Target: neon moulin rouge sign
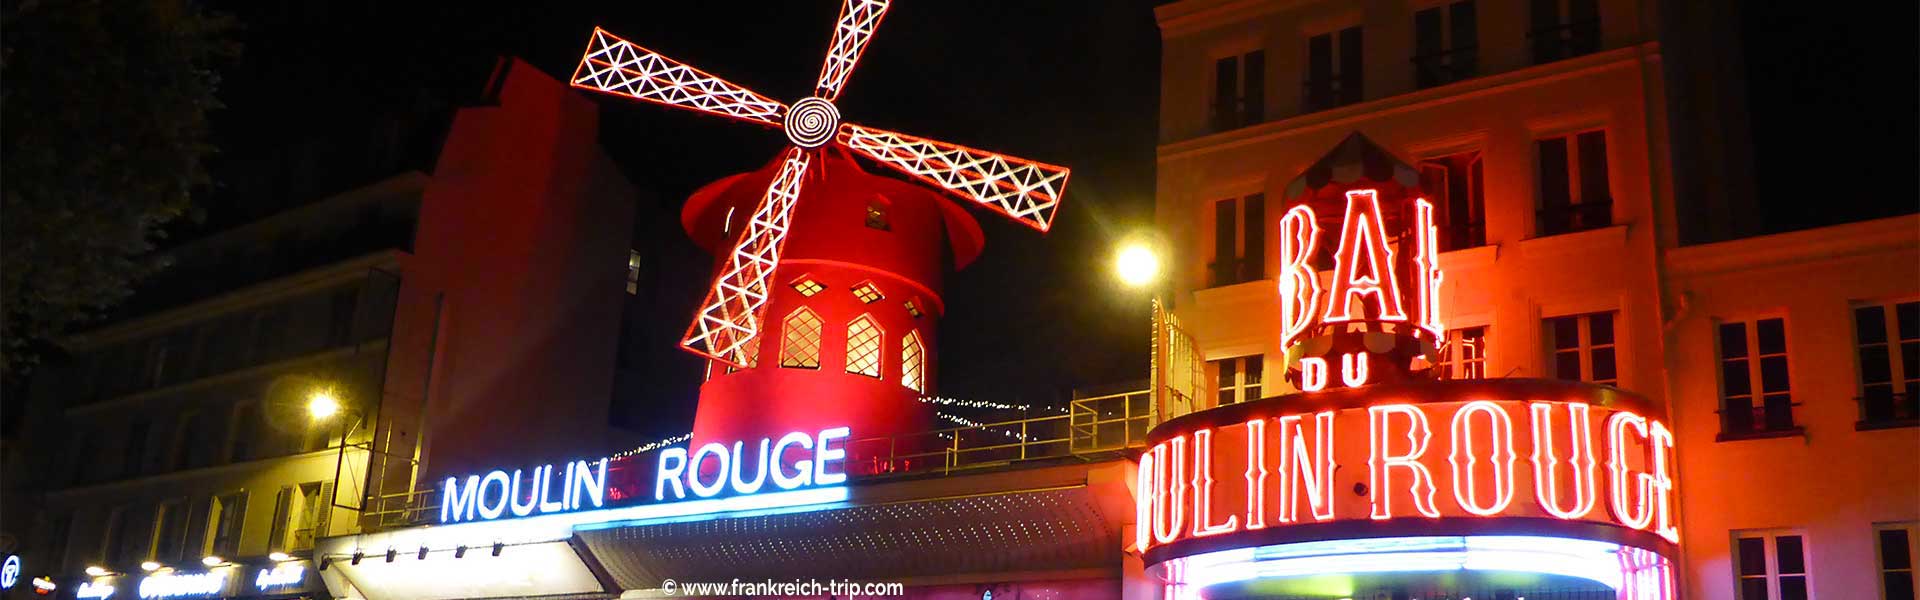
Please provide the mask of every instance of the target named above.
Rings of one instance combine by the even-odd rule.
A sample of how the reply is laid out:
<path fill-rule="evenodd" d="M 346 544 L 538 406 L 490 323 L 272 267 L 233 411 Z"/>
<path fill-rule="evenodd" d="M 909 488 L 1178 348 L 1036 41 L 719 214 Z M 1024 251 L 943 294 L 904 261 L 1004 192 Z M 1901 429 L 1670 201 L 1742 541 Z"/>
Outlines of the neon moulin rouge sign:
<path fill-rule="evenodd" d="M 441 489 L 440 523 L 446 524 L 591 510 L 626 504 L 745 496 L 835 485 L 845 482 L 846 440 L 851 436 L 849 427 L 836 427 L 813 432 L 792 432 L 778 438 L 763 438 L 751 445 L 744 441 L 706 444 L 691 453 L 684 447 L 667 447 L 657 452 L 657 457 L 642 455 L 615 460 L 575 461 L 558 465 L 542 465 L 529 470 L 494 470 L 482 475 L 446 478 Z"/>
<path fill-rule="evenodd" d="M 1155 444 L 1139 458 L 1135 549 L 1143 552 L 1184 541 L 1295 525 L 1373 522 L 1375 528 L 1393 521 L 1515 517 L 1600 525 L 1650 533 L 1671 542 L 1678 542 L 1672 430 L 1642 403 L 1627 403 L 1618 396 L 1547 400 L 1581 395 L 1580 387 L 1544 381 L 1433 382 L 1420 387 L 1401 385 L 1340 392 L 1342 404 L 1355 401 L 1369 404 L 1299 410 L 1253 404 L 1231 406 L 1169 422 L 1154 432 Z"/>

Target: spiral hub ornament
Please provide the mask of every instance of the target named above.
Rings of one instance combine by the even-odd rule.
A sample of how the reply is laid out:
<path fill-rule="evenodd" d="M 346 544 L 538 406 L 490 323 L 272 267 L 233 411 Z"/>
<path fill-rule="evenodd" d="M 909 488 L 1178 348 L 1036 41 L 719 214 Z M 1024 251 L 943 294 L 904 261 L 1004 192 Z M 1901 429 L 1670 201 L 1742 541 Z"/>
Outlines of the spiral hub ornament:
<path fill-rule="evenodd" d="M 831 102 L 819 97 L 808 97 L 793 104 L 786 114 L 783 124 L 786 135 L 793 144 L 805 148 L 813 148 L 821 146 L 832 140 L 837 131 L 840 121 L 840 115 L 837 109 Z"/>

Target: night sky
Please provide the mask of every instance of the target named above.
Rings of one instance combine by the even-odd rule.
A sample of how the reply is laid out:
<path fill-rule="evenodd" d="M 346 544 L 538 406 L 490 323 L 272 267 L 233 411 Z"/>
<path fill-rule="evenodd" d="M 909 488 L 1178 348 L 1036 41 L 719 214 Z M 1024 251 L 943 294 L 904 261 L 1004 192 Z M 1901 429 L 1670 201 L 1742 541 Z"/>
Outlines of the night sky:
<path fill-rule="evenodd" d="M 1150 1 L 1068 0 L 992 2 L 895 2 L 837 105 L 850 121 L 1068 166 L 1075 171 L 1053 232 L 1044 236 L 976 209 L 988 237 L 984 256 L 947 282 L 950 311 L 942 324 L 939 390 L 943 395 L 1016 403 L 1063 403 L 1070 389 L 1143 378 L 1147 360 L 1147 299 L 1116 287 L 1106 265 L 1116 240 L 1148 225 L 1151 218 L 1160 44 Z M 453 108 L 475 103 L 497 56 L 514 54 L 561 80 L 571 73 L 594 26 L 790 104 L 810 93 L 839 6 L 831 0 L 766 2 L 478 3 L 433 6 L 378 2 L 263 3 L 212 1 L 243 22 L 241 57 L 222 69 L 224 109 L 214 115 L 217 187 L 206 194 L 200 221 L 174 226 L 175 240 L 241 223 L 411 168 L 428 170 Z M 1843 11 L 1794 12 L 1798 6 L 1741 2 L 1743 35 L 1763 227 L 1780 231 L 1915 211 L 1916 121 L 1913 18 L 1860 19 Z M 691 416 L 701 363 L 674 347 L 709 279 L 709 257 L 692 246 L 677 225 L 678 209 L 690 192 L 711 180 L 761 166 L 787 143 L 779 132 L 690 112 L 594 95 L 601 108 L 601 142 L 640 192 L 638 211 L 658 220 L 636 225 L 637 246 L 649 250 L 643 349 L 646 389 L 614 399 L 620 420 L 656 436 L 684 432 Z M 1890 180 L 1893 196 L 1835 195 L 1833 181 Z"/>
<path fill-rule="evenodd" d="M 836 105 L 849 121 L 1067 166 L 1074 172 L 1053 231 L 1043 235 L 982 210 L 972 210 L 987 233 L 985 254 L 947 281 L 949 312 L 941 324 L 939 392 L 944 396 L 1063 406 L 1071 388 L 1145 378 L 1149 305 L 1146 295 L 1118 288 L 1106 265 L 1117 238 L 1150 225 L 1160 45 L 1149 2 L 1071 2 L 898 2 L 889 12 Z M 182 237 L 239 223 L 410 167 L 426 170 L 452 107 L 474 103 L 498 55 L 515 55 L 562 81 L 571 74 L 594 26 L 789 104 L 811 93 L 840 3 L 821 2 L 624 2 L 579 6 L 520 4 L 388 7 L 382 3 L 316 3 L 294 6 L 220 5 L 245 23 L 243 56 L 226 71 L 215 131 L 224 153 L 212 163 L 222 187 L 211 193 L 203 223 L 180 227 Z M 678 209 L 693 189 L 723 176 L 758 168 L 787 144 L 781 132 L 663 106 L 592 95 L 601 107 L 601 143 L 640 192 L 636 247 L 647 253 L 644 389 L 614 400 L 618 420 L 655 436 L 684 432 L 691 418 L 702 363 L 675 346 L 710 278 L 710 257 L 692 245 L 678 227 Z M 404 146 L 396 161 L 368 160 L 367 140 Z"/>

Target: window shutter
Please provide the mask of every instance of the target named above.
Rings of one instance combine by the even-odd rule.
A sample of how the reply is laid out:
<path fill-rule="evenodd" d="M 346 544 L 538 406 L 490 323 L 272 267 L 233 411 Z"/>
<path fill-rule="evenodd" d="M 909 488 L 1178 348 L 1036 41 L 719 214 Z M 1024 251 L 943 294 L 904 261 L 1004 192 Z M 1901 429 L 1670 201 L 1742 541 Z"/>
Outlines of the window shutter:
<path fill-rule="evenodd" d="M 1214 285 L 1223 285 L 1235 282 L 1236 237 L 1237 233 L 1236 220 L 1236 199 L 1227 199 L 1215 202 L 1215 220 Z"/>
<path fill-rule="evenodd" d="M 287 551 L 288 528 L 291 518 L 290 509 L 294 490 L 293 486 L 282 486 L 277 496 L 273 516 L 268 547 L 269 551 Z"/>
<path fill-rule="evenodd" d="M 1265 228 L 1264 209 L 1265 203 L 1264 194 L 1254 194 L 1244 198 L 1244 239 L 1242 252 L 1243 259 L 1240 279 L 1248 281 L 1264 278 L 1264 238 Z"/>
<path fill-rule="evenodd" d="M 1340 70 L 1341 104 L 1357 103 L 1364 98 L 1363 87 L 1363 57 L 1362 28 L 1355 26 L 1340 31 Z"/>
<path fill-rule="evenodd" d="M 1256 124 L 1264 121 L 1265 91 L 1264 75 L 1265 71 L 1263 50 L 1254 50 L 1244 56 L 1244 75 L 1241 107 L 1243 116 L 1242 125 Z"/>
<path fill-rule="evenodd" d="M 320 505 L 316 513 L 313 536 L 315 540 L 327 536 L 329 529 L 330 520 L 333 510 L 333 499 L 334 483 L 326 482 L 321 485 L 319 494 L 316 500 Z"/>
<path fill-rule="evenodd" d="M 1554 61 L 1560 57 L 1559 49 L 1561 37 L 1559 29 L 1560 21 L 1558 0 L 1531 0 L 1531 33 L 1534 58 L 1534 63 L 1539 64 Z"/>
<path fill-rule="evenodd" d="M 1536 141 L 1537 148 L 1539 199 L 1542 218 L 1537 228 L 1541 234 L 1562 233 L 1568 230 L 1567 209 L 1571 202 L 1567 139 L 1563 138 L 1550 138 Z"/>
<path fill-rule="evenodd" d="M 1325 108 L 1331 104 L 1330 92 L 1332 88 L 1333 69 L 1332 54 L 1332 37 L 1329 33 L 1310 37 L 1308 44 L 1308 72 L 1306 110 L 1319 110 Z"/>
<path fill-rule="evenodd" d="M 192 502 L 188 510 L 185 532 L 185 542 L 182 544 L 184 559 L 191 560 L 206 556 L 210 547 L 209 540 L 213 526 L 209 522 L 211 498 L 200 498 Z"/>
<path fill-rule="evenodd" d="M 1237 57 L 1227 57 L 1216 60 L 1213 118 L 1215 131 L 1223 131 L 1234 127 L 1237 99 L 1238 101 L 1237 78 L 1239 69 Z"/>

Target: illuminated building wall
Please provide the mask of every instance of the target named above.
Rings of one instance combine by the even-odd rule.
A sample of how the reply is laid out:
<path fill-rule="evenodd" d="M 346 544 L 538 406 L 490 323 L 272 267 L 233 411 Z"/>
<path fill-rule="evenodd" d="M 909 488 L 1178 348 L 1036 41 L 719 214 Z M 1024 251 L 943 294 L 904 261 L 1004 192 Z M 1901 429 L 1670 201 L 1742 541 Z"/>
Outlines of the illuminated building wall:
<path fill-rule="evenodd" d="M 32 507 L 9 506 L 9 531 L 18 526 L 31 573 L 52 575 L 67 595 L 82 582 L 117 587 L 113 598 L 137 597 L 146 560 L 177 570 L 167 585 L 196 585 L 224 597 L 320 591 L 310 558 L 317 539 L 360 531 L 363 495 L 407 491 L 417 442 L 433 439 L 421 454 L 430 470 L 496 464 L 506 455 L 580 458 L 626 444 L 607 424 L 608 404 L 633 192 L 597 148 L 594 106 L 523 63 L 500 69 L 488 105 L 458 111 L 433 174 L 406 172 L 172 248 L 175 295 L 136 295 L 129 316 L 61 340 L 73 360 L 52 362 L 33 380 L 35 398 L 26 422 L 39 463 L 31 468 L 45 500 Z M 308 401 L 320 390 L 339 401 L 340 411 L 321 420 L 309 414 Z M 292 584 L 292 567 L 271 576 L 273 552 L 306 569 Z M 394 460 L 370 459 L 367 444 L 382 446 Z M 98 578 L 84 572 L 89 565 L 109 572 Z M 209 554 L 232 564 L 204 565 Z"/>
<path fill-rule="evenodd" d="M 1817 597 L 1878 597 L 1877 541 L 1915 538 L 1876 530 L 1911 526 L 1920 515 L 1914 476 L 1920 443 L 1903 395 L 1907 377 L 1897 312 L 1920 294 L 1910 268 L 1920 243 L 1912 217 L 1686 247 L 1680 242 L 1751 234 L 1751 219 L 1737 194 L 1704 200 L 1675 193 L 1680 174 L 1668 140 L 1698 131 L 1669 130 L 1660 2 L 1223 2 L 1191 0 L 1157 8 L 1164 42 L 1156 220 L 1173 247 L 1172 306 L 1208 362 L 1206 406 L 1295 392 L 1281 376 L 1282 217 L 1289 211 L 1287 184 L 1348 135 L 1359 132 L 1416 167 L 1437 208 L 1444 322 L 1454 353 L 1444 359 L 1451 375 L 1577 379 L 1616 385 L 1667 407 L 1674 427 L 1682 493 L 1681 593 L 1684 598 L 1735 598 L 1738 537 L 1760 538 L 1761 549 L 1778 555 L 1781 536 L 1801 536 Z M 1750 380 L 1728 389 L 1719 340 L 1722 326 L 1744 322 L 1751 360 Z M 1761 353 L 1760 322 L 1780 317 L 1785 349 Z M 1789 376 L 1769 393 L 1761 371 L 1770 354 L 1787 359 Z M 1888 344 L 1855 326 L 1877 314 Z M 1756 576 L 1779 597 L 1783 573 Z"/>

